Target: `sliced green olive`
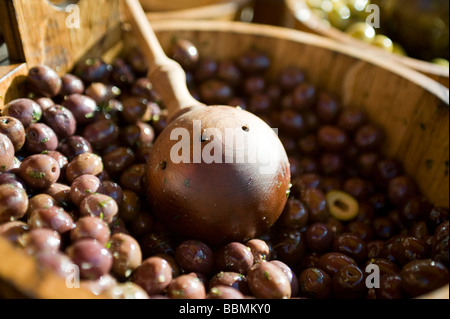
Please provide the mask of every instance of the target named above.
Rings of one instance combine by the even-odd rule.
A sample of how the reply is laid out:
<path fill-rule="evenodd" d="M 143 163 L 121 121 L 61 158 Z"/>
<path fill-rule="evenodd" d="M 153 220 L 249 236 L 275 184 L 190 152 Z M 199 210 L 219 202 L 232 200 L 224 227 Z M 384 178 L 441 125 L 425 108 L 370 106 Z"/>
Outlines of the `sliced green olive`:
<path fill-rule="evenodd" d="M 326 193 L 326 199 L 329 209 L 331 216 L 341 221 L 349 221 L 353 219 L 358 216 L 359 210 L 359 204 L 357 200 L 346 192 L 335 190 Z"/>

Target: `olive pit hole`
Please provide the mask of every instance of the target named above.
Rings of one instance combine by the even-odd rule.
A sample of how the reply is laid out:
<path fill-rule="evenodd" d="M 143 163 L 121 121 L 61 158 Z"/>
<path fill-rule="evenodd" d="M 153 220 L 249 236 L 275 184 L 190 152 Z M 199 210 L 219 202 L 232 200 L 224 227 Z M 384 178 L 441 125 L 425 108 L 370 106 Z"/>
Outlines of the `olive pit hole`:
<path fill-rule="evenodd" d="M 339 200 L 334 201 L 333 205 L 344 211 L 349 211 L 350 208 L 347 203 L 344 202 L 338 199 Z"/>

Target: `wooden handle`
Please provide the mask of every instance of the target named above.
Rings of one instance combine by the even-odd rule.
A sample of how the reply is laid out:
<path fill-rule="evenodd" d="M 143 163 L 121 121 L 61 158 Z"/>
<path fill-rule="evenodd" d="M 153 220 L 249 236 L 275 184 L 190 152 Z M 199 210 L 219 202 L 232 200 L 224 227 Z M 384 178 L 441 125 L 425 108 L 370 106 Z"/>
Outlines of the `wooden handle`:
<path fill-rule="evenodd" d="M 186 74 L 179 64 L 166 56 L 138 0 L 125 0 L 125 9 L 137 40 L 141 47 L 142 52 L 146 57 L 149 63 L 149 69 L 148 76 L 154 87 L 159 93 L 163 101 L 169 112 L 169 119 L 177 115 L 194 107 L 203 107 L 203 105 L 191 96 L 186 84 Z"/>

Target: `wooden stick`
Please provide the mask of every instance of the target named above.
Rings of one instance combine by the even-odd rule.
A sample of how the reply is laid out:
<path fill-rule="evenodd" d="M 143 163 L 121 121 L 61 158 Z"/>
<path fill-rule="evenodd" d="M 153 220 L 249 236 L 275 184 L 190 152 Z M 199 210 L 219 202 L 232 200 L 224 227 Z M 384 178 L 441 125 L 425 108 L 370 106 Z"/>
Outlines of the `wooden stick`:
<path fill-rule="evenodd" d="M 186 84 L 186 74 L 179 64 L 173 60 L 168 58 L 164 52 L 138 0 L 125 0 L 125 9 L 137 40 L 143 53 L 149 62 L 149 68 L 148 77 L 151 81 L 156 91 L 160 93 L 162 99 L 169 112 L 169 118 L 191 109 L 194 107 L 202 107 L 203 105 L 191 96 Z"/>

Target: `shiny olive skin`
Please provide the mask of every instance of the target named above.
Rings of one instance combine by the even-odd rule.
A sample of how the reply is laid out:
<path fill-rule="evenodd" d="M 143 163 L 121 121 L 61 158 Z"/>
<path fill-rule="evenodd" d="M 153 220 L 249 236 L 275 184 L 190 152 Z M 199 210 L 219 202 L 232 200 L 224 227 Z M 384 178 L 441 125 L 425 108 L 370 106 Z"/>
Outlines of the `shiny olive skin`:
<path fill-rule="evenodd" d="M 363 271 L 358 267 L 354 265 L 349 265 L 342 268 L 336 273 L 332 279 L 332 290 L 335 297 L 339 299 L 355 299 L 364 298 L 367 293 L 367 289 L 365 281 L 365 275 Z"/>
<path fill-rule="evenodd" d="M 176 277 L 172 281 L 167 288 L 167 294 L 169 298 L 174 299 L 204 299 L 206 296 L 206 290 L 204 285 L 194 272 Z"/>
<path fill-rule="evenodd" d="M 242 82 L 242 73 L 241 71 L 234 60 L 224 60 L 219 62 L 217 72 L 217 77 L 222 80 L 224 81 L 233 87 L 235 87 Z M 228 105 L 230 104 L 225 104 Z"/>
<path fill-rule="evenodd" d="M 58 147 L 58 138 L 53 129 L 47 125 L 43 123 L 34 123 L 29 125 L 26 129 L 26 135 L 25 148 L 31 153 L 40 153 L 44 151 L 56 150 Z"/>
<path fill-rule="evenodd" d="M 119 217 L 126 222 L 131 222 L 135 220 L 138 216 L 140 214 L 142 205 L 142 201 L 138 194 L 130 190 L 124 189 L 122 193 L 123 193 L 123 198 L 121 203 L 119 206 Z"/>
<path fill-rule="evenodd" d="M 435 290 L 448 283 L 449 277 L 448 269 L 443 264 L 427 259 L 421 260 L 414 260 L 404 266 L 400 274 L 403 289 L 412 297 L 416 297 Z"/>
<path fill-rule="evenodd" d="M 252 266 L 254 261 L 253 255 L 251 252 L 250 248 L 241 243 L 236 242 L 232 242 L 222 247 L 215 255 L 215 266 L 217 270 L 224 271 L 228 271 L 237 272 L 246 275 L 249 270 Z"/>
<path fill-rule="evenodd" d="M 68 137 L 61 140 L 58 150 L 65 155 L 68 159 L 70 161 L 76 157 L 76 156 L 86 152 L 90 153 L 93 151 L 90 143 L 83 136 L 73 135 Z"/>
<path fill-rule="evenodd" d="M 139 286 L 131 282 L 127 282 L 123 283 L 119 283 L 112 287 L 108 288 L 102 292 L 102 295 L 110 299 L 134 299 L 132 300 L 141 299 L 150 299 L 147 293 Z"/>
<path fill-rule="evenodd" d="M 54 105 L 55 105 L 55 103 L 51 98 L 43 97 L 36 97 L 32 100 L 34 101 L 40 106 L 42 111 L 43 111 L 48 108 Z"/>
<path fill-rule="evenodd" d="M 61 78 L 61 88 L 59 94 L 59 95 L 63 97 L 68 96 L 72 94 L 83 94 L 84 90 L 85 90 L 85 86 L 82 80 L 78 77 L 73 74 L 67 73 L 68 74 L 64 74 Z"/>
<path fill-rule="evenodd" d="M 0 187 L 0 223 L 17 220 L 24 216 L 27 211 L 29 201 L 25 190 L 12 184 L 2 184 Z"/>
<path fill-rule="evenodd" d="M 33 228 L 38 228 L 45 227 L 50 228 L 56 231 L 61 235 L 70 232 L 75 226 L 72 217 L 65 211 L 61 208 L 56 206 L 51 206 L 53 207 L 38 209 L 33 211 L 28 219 L 28 224 Z"/>
<path fill-rule="evenodd" d="M 145 187 L 145 182 L 146 164 L 134 164 L 123 171 L 120 177 L 120 184 L 125 188 L 133 191 L 138 194 L 143 195 Z"/>
<path fill-rule="evenodd" d="M 408 236 L 400 235 L 393 237 L 386 241 L 383 248 L 382 252 L 382 256 L 401 265 L 404 265 L 414 260 L 427 259 L 430 255 L 430 249 L 426 242 L 420 239 Z"/>
<path fill-rule="evenodd" d="M 209 289 L 210 289 L 216 286 L 227 286 L 237 290 L 241 292 L 242 294 L 247 295 L 250 293 L 247 282 L 246 276 L 235 272 L 218 272 L 211 278 L 208 284 Z"/>
<path fill-rule="evenodd" d="M 298 281 L 300 296 L 308 298 L 317 299 L 327 299 L 331 297 L 331 279 L 329 275 L 324 271 L 318 268 L 307 268 L 301 272 L 298 278 Z"/>
<path fill-rule="evenodd" d="M 120 175 L 125 169 L 132 165 L 135 161 L 135 152 L 131 148 L 127 147 L 119 147 L 115 149 L 108 152 L 104 154 L 102 159 L 104 166 L 105 170 L 112 176 Z"/>
<path fill-rule="evenodd" d="M 34 255 L 43 251 L 47 252 L 58 252 L 61 246 L 61 237 L 59 233 L 53 229 L 47 228 L 41 227 L 43 228 L 35 228 L 24 234 L 22 236 L 19 240 L 19 242 L 24 251 L 31 255 Z"/>
<path fill-rule="evenodd" d="M 27 216 L 28 216 L 36 209 L 44 208 L 48 208 L 53 206 L 57 206 L 57 202 L 56 201 L 52 196 L 45 194 L 41 193 L 34 196 L 29 199 L 28 209 L 27 212 Z"/>
<path fill-rule="evenodd" d="M 76 121 L 74 116 L 72 112 L 68 109 L 60 105 L 55 105 L 48 108 L 43 111 L 43 120 L 46 124 L 52 128 L 56 135 L 62 138 L 70 136 L 74 134 L 76 130 Z"/>
<path fill-rule="evenodd" d="M 93 193 L 83 198 L 79 205 L 79 211 L 81 216 L 88 216 L 97 217 L 109 224 L 113 223 L 116 219 L 119 211 L 119 208 L 115 200 L 111 197 L 107 195 L 103 194 L 99 194 Z M 103 184 L 102 187 L 103 190 Z"/>
<path fill-rule="evenodd" d="M 126 278 L 130 276 L 135 269 L 141 265 L 142 261 L 142 252 L 139 244 L 134 238 L 127 234 L 118 233 L 111 236 L 109 249 L 113 258 L 112 272 L 121 278 Z"/>
<path fill-rule="evenodd" d="M 25 128 L 32 123 L 36 123 L 41 119 L 42 115 L 42 110 L 40 106 L 34 101 L 30 99 L 26 98 L 20 98 L 10 102 L 6 104 L 2 111 L 2 116 L 9 116 L 13 117 L 17 119 L 22 123 Z"/>
<path fill-rule="evenodd" d="M 265 54 L 259 51 L 254 49 L 250 49 L 239 56 L 237 62 L 242 71 L 246 74 L 261 74 L 269 68 L 271 64 L 269 57 Z"/>
<path fill-rule="evenodd" d="M 57 95 L 61 90 L 62 82 L 60 78 L 56 72 L 51 68 L 47 66 L 43 65 L 38 65 L 31 68 L 28 73 L 27 80 L 27 84 L 30 90 L 40 95 L 47 97 L 53 97 Z"/>
<path fill-rule="evenodd" d="M 5 134 L 1 133 L 0 134 L 0 173 L 6 172 L 13 167 L 14 161 L 14 156 L 15 152 L 14 150 L 14 146 L 12 142 Z"/>
<path fill-rule="evenodd" d="M 91 98 L 83 94 L 75 93 L 65 97 L 61 104 L 65 107 L 71 111 L 75 119 L 78 124 L 83 125 L 92 122 L 96 111 L 97 111 L 97 105 L 95 101 Z"/>
<path fill-rule="evenodd" d="M 440 226 L 436 228 L 431 242 L 432 248 L 431 255 L 432 259 L 440 262 L 444 264 L 448 267 L 449 265 L 449 220 L 445 220 Z"/>
<path fill-rule="evenodd" d="M 121 88 L 125 89 L 130 87 L 135 81 L 136 77 L 133 70 L 130 65 L 125 62 L 122 58 L 116 58 L 112 64 L 111 81 L 116 85 Z"/>
<path fill-rule="evenodd" d="M 172 47 L 171 57 L 177 62 L 186 70 L 193 70 L 196 66 L 199 60 L 199 54 L 196 47 L 192 42 L 185 39 L 177 39 Z"/>
<path fill-rule="evenodd" d="M 286 227 L 296 229 L 301 229 L 305 227 L 308 223 L 309 213 L 304 203 L 294 198 L 289 198 L 282 215 L 280 217 L 280 222 Z"/>
<path fill-rule="evenodd" d="M 200 273 L 205 275 L 209 275 L 212 271 L 214 266 L 214 257 L 213 252 L 209 246 L 199 241 L 192 240 L 184 241 L 178 245 L 175 251 L 175 259 L 182 269 L 186 272 L 193 272 Z"/>
<path fill-rule="evenodd" d="M 306 239 L 307 245 L 309 250 L 313 252 L 323 252 L 328 251 L 331 247 L 335 238 L 335 235 L 327 225 L 323 223 L 314 223 L 307 228 L 306 233 Z"/>
<path fill-rule="evenodd" d="M 293 90 L 296 86 L 304 82 L 305 80 L 305 73 L 301 70 L 297 68 L 293 67 L 283 69 L 279 74 L 278 77 L 277 82 L 282 90 L 286 92 Z"/>
<path fill-rule="evenodd" d="M 159 257 L 151 257 L 144 260 L 134 271 L 131 277 L 131 281 L 140 286 L 147 292 L 150 296 L 162 293 L 165 288 L 171 283 L 172 279 L 172 272 L 170 264 L 164 259 Z"/>
<path fill-rule="evenodd" d="M 270 260 L 271 254 L 271 248 L 268 243 L 263 240 L 255 238 L 250 240 L 245 243 L 246 246 L 250 248 L 251 253 L 253 254 L 254 259 L 254 263 L 256 263 Z"/>
<path fill-rule="evenodd" d="M 160 97 L 153 87 L 153 85 L 147 77 L 141 77 L 136 80 L 131 89 L 131 95 L 139 97 L 144 98 L 150 101 L 157 102 L 160 100 Z M 154 112 L 155 114 L 158 112 Z"/>
<path fill-rule="evenodd" d="M 283 229 L 277 234 L 277 238 L 274 242 L 273 247 L 274 255 L 276 258 L 281 260 L 291 267 L 294 267 L 297 263 L 301 261 L 304 256 L 306 252 L 306 237 L 305 233 L 299 230 Z"/>
<path fill-rule="evenodd" d="M 218 285 L 210 289 L 206 296 L 206 299 L 244 299 L 244 295 L 242 293 L 235 289 L 227 286 L 222 286 Z"/>
<path fill-rule="evenodd" d="M 100 150 L 115 142 L 119 135 L 119 129 L 117 125 L 112 120 L 107 119 L 103 120 L 96 121 L 86 126 L 83 131 L 82 135 L 95 149 Z"/>
<path fill-rule="evenodd" d="M 324 149 L 328 151 L 337 152 L 344 150 L 348 144 L 348 137 L 346 133 L 342 130 L 336 126 L 325 125 L 321 127 L 318 132 L 317 136 L 317 140 L 320 146 Z"/>
<path fill-rule="evenodd" d="M 91 238 L 96 240 L 100 243 L 104 245 L 109 241 L 110 237 L 110 231 L 109 227 L 107 223 L 101 219 L 97 217 L 86 216 L 80 218 L 76 221 L 75 226 L 70 233 L 70 237 L 72 242 L 85 238 Z"/>
<path fill-rule="evenodd" d="M 132 124 L 136 123 L 138 121 L 148 122 L 152 117 L 153 108 L 152 107 L 153 102 L 143 98 L 132 96 L 127 96 L 123 98 L 122 97 L 123 109 L 121 116 L 127 123 Z"/>
<path fill-rule="evenodd" d="M 407 200 L 415 196 L 418 192 L 416 183 L 412 179 L 411 177 L 402 175 L 404 176 L 399 176 L 391 179 L 388 185 L 388 196 L 390 201 L 397 207 L 401 207 L 405 204 Z"/>
<path fill-rule="evenodd" d="M 352 265 L 357 266 L 356 262 L 350 257 L 344 254 L 335 252 L 331 252 L 325 254 L 320 257 L 318 263 L 318 267 L 326 272 L 330 277 L 334 277 L 338 272 L 338 271 L 347 266 Z"/>
<path fill-rule="evenodd" d="M 250 291 L 256 298 L 265 299 L 288 299 L 291 295 L 291 285 L 288 279 L 281 269 L 272 263 L 264 261 L 256 264 L 251 268 L 247 275 L 247 279 Z"/>
<path fill-rule="evenodd" d="M 85 279 L 94 280 L 99 278 L 104 275 L 108 274 L 112 266 L 112 257 L 109 251 L 101 244 L 97 240 L 87 238 L 78 240 L 66 249 L 67 254 L 75 264 L 79 266 L 81 279 Z"/>
<path fill-rule="evenodd" d="M 104 194 L 109 196 L 115 200 L 118 205 L 122 204 L 123 198 L 123 192 L 122 187 L 118 184 L 112 181 L 102 181 L 102 183 L 104 190 Z"/>
<path fill-rule="evenodd" d="M 302 192 L 300 200 L 305 204 L 308 209 L 309 215 L 309 221 L 314 223 L 315 222 L 324 222 L 328 221 L 329 217 L 330 217 L 326 200 L 325 196 L 322 191 L 315 188 L 307 188 Z"/>
<path fill-rule="evenodd" d="M 155 136 L 155 132 L 153 127 L 147 123 L 142 122 L 138 122 L 134 124 L 127 126 L 120 130 L 120 140 L 124 142 L 127 146 L 132 147 L 139 147 L 150 146 L 154 142 Z"/>
<path fill-rule="evenodd" d="M 386 274 L 380 277 L 380 288 L 375 290 L 377 299 L 404 299 L 406 294 L 402 286 L 401 281 L 402 281 L 400 275 L 396 274 Z"/>
<path fill-rule="evenodd" d="M 34 154 L 24 159 L 21 164 L 19 168 L 19 175 L 26 183 L 29 186 L 36 189 L 44 189 L 48 187 L 54 183 L 59 179 L 60 173 L 60 168 L 59 164 L 53 157 L 43 154 Z"/>
<path fill-rule="evenodd" d="M 8 116 L 0 116 L 0 132 L 8 137 L 12 143 L 14 147 L 15 152 L 21 149 L 25 142 L 25 130 L 23 125 L 18 119 Z"/>
<path fill-rule="evenodd" d="M 43 193 L 52 197 L 59 206 L 65 208 L 70 208 L 71 204 L 70 193 L 70 186 L 56 182 L 57 183 L 54 183 L 49 187 L 43 190 Z"/>
<path fill-rule="evenodd" d="M 75 179 L 71 184 L 70 189 L 70 198 L 73 203 L 74 204 L 79 207 L 84 199 L 89 196 L 93 195 L 97 193 L 103 194 L 104 190 L 103 186 L 100 180 L 96 176 L 88 174 L 83 174 Z M 108 198 L 108 203 L 113 200 L 110 198 Z"/>
<path fill-rule="evenodd" d="M 112 66 L 103 61 L 101 58 L 89 58 L 82 61 L 76 65 L 74 71 L 74 75 L 80 78 L 87 84 L 94 82 L 108 82 L 110 78 L 112 71 Z"/>
<path fill-rule="evenodd" d="M 71 275 L 73 275 L 73 271 L 75 264 L 71 260 L 65 253 L 58 251 L 57 252 L 51 251 L 43 251 L 37 253 L 34 257 L 40 269 L 45 269 L 53 271 L 55 274 L 65 280 Z"/>
<path fill-rule="evenodd" d="M 297 297 L 297 296 L 299 289 L 298 284 L 298 280 L 297 276 L 293 270 L 287 265 L 283 262 L 279 260 L 273 260 L 269 262 L 273 264 L 276 266 L 281 269 L 286 276 L 291 286 L 291 297 Z"/>
<path fill-rule="evenodd" d="M 226 83 L 220 80 L 211 79 L 207 81 L 203 82 L 199 89 L 200 97 L 209 105 L 223 105 L 233 96 L 234 92 L 232 88 Z"/>
<path fill-rule="evenodd" d="M 342 253 L 352 258 L 359 264 L 363 263 L 367 258 L 367 246 L 365 242 L 357 235 L 352 233 L 342 233 L 335 238 L 333 244 L 333 251 Z"/>
<path fill-rule="evenodd" d="M 0 236 L 5 239 L 9 241 L 10 243 L 18 245 L 19 244 L 19 240 L 23 234 L 27 233 L 30 229 L 30 226 L 26 223 L 22 221 L 8 221 L 10 222 L 5 222 L 0 224 Z"/>
<path fill-rule="evenodd" d="M 385 137 L 384 133 L 382 129 L 372 124 L 367 124 L 358 129 L 358 130 L 355 134 L 354 139 L 355 145 L 362 151 L 367 151 L 374 150 L 380 147 L 384 141 Z"/>
<path fill-rule="evenodd" d="M 102 158 L 95 153 L 85 152 L 77 156 L 68 163 L 66 170 L 66 176 L 67 180 L 71 183 L 78 177 L 86 174 L 93 175 L 97 176 L 102 173 L 103 167 Z"/>

